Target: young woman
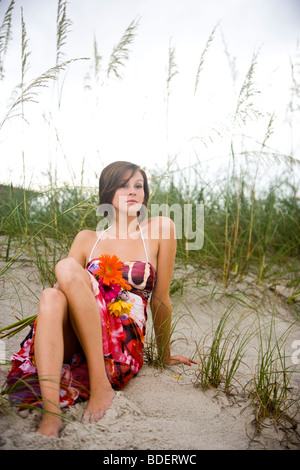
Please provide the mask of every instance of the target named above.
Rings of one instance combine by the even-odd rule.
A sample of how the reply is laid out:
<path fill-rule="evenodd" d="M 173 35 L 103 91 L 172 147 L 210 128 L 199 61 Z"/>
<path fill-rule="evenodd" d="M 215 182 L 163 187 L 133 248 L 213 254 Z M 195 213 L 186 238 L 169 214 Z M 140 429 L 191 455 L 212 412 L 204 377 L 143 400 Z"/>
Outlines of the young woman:
<path fill-rule="evenodd" d="M 79 400 L 89 400 L 83 415 L 83 423 L 96 422 L 101 419 L 111 404 L 114 396 L 114 389 L 123 387 L 141 369 L 143 362 L 143 347 L 147 315 L 146 306 L 150 302 L 158 349 L 161 353 L 165 364 L 191 364 L 192 360 L 181 355 L 171 355 L 169 342 L 171 325 L 171 306 L 169 291 L 176 251 L 176 237 L 173 223 L 169 218 L 161 217 L 140 220 L 143 208 L 148 206 L 149 190 L 146 173 L 135 164 L 121 161 L 110 164 L 102 171 L 99 183 L 99 197 L 100 207 L 107 208 L 110 213 L 111 225 L 100 232 L 85 230 L 78 233 L 71 247 L 68 257 L 58 262 L 55 271 L 57 282 L 55 286 L 44 290 L 40 299 L 37 318 L 29 334 L 22 343 L 20 351 L 12 357 L 13 364 L 8 379 L 11 400 L 13 404 L 43 406 L 44 412 L 38 432 L 44 435 L 58 436 L 62 427 L 61 408 L 72 404 Z"/>

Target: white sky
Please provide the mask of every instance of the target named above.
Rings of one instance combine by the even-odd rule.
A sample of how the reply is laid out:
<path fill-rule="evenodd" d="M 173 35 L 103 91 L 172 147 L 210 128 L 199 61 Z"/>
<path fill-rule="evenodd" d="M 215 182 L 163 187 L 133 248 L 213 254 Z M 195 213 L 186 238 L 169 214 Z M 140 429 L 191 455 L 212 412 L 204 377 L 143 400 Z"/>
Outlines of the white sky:
<path fill-rule="evenodd" d="M 33 185 L 49 181 L 42 175 L 56 168 L 59 181 L 70 181 L 72 168 L 79 184 L 83 158 L 85 177 L 94 185 L 103 166 L 115 160 L 129 160 L 151 169 L 157 167 L 165 169 L 168 159 L 174 158 L 181 169 L 200 161 L 204 171 L 222 166 L 230 150 L 230 140 L 233 132 L 236 151 L 257 150 L 266 132 L 269 113 L 275 112 L 274 132 L 268 144 L 274 149 L 289 154 L 293 148 L 294 156 L 300 159 L 299 142 L 300 131 L 294 122 L 292 141 L 290 129 L 284 119 L 290 97 L 291 73 L 290 60 L 297 61 L 295 56 L 300 24 L 300 0 L 68 0 L 67 15 L 72 22 L 63 50 L 65 60 L 86 57 L 93 58 L 93 41 L 96 36 L 102 69 L 101 84 L 88 94 L 84 89 L 86 73 L 91 72 L 92 60 L 72 63 L 67 74 L 62 72 L 58 83 L 62 90 L 62 103 L 58 112 L 57 87 L 53 83 L 39 95 L 39 104 L 25 104 L 25 115 L 28 125 L 19 118 L 8 120 L 0 131 L 1 183 L 22 182 L 22 150 L 24 150 L 27 183 Z M 27 83 L 56 64 L 56 22 L 57 0 L 16 0 L 13 16 L 12 37 L 4 62 L 5 78 L 0 85 L 0 120 L 5 114 L 13 91 L 20 82 L 21 28 L 20 12 L 23 5 L 27 34 L 30 66 L 26 74 Z M 255 77 L 255 87 L 262 92 L 254 96 L 254 108 L 262 111 L 265 115 L 257 121 L 249 121 L 246 127 L 232 129 L 229 118 L 234 112 L 238 95 L 253 56 L 260 48 Z M 123 70 L 123 79 L 106 78 L 105 72 L 113 46 L 117 44 L 129 24 L 138 17 L 139 23 L 136 36 L 130 48 L 130 57 Z M 166 88 L 169 43 L 175 50 L 175 60 L 178 72 L 171 82 L 168 122 L 166 118 Z M 195 80 L 200 58 L 210 34 L 217 24 L 215 35 L 206 54 L 196 96 L 194 94 Z M 226 44 L 231 60 L 235 60 L 237 79 L 234 87 L 225 48 Z M 2 21 L 10 0 L 0 0 L 0 21 Z M 243 141 L 235 135 L 242 133 L 253 138 L 244 137 Z M 61 147 L 54 138 L 56 128 Z"/>

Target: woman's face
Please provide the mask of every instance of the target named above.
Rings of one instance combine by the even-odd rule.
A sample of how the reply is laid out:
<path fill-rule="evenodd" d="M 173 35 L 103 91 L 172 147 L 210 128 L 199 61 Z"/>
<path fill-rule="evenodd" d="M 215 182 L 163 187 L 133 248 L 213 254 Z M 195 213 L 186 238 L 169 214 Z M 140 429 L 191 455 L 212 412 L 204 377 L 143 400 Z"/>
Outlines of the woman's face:
<path fill-rule="evenodd" d="M 116 191 L 112 200 L 112 203 L 115 209 L 122 212 L 126 212 L 127 215 L 132 216 L 136 216 L 136 215 L 144 201 L 145 194 L 144 191 L 144 180 L 142 174 L 137 170 L 129 179 L 130 172 L 126 173 L 123 180 L 124 182 Z"/>

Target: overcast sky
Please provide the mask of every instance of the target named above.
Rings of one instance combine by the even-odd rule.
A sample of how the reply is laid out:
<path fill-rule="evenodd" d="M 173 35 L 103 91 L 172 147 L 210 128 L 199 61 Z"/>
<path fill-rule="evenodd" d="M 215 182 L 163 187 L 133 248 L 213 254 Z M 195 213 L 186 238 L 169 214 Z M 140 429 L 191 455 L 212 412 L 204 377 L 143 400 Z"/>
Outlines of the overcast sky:
<path fill-rule="evenodd" d="M 115 160 L 129 160 L 152 169 L 158 165 L 162 168 L 176 156 L 177 165 L 183 168 L 198 161 L 207 166 L 213 166 L 229 153 L 228 143 L 232 136 L 230 118 L 234 112 L 238 95 L 252 60 L 253 54 L 258 53 L 253 86 L 256 92 L 253 98 L 253 108 L 264 115 L 256 121 L 252 115 L 245 127 L 233 131 L 253 138 L 243 137 L 244 150 L 254 149 L 253 140 L 263 141 L 270 114 L 275 113 L 274 132 L 269 144 L 278 151 L 289 153 L 293 150 L 296 157 L 300 158 L 295 127 L 292 135 L 285 119 L 291 84 L 291 60 L 296 62 L 296 52 L 300 21 L 300 0 L 70 0 L 67 5 L 67 16 L 71 21 L 65 44 L 63 60 L 79 58 L 92 58 L 72 63 L 66 73 L 62 71 L 57 87 L 52 84 L 39 95 L 39 103 L 25 105 L 26 124 L 16 117 L 8 121 L 0 132 L 1 182 L 22 181 L 22 150 L 24 150 L 27 182 L 42 182 L 41 175 L 56 165 L 60 181 L 70 180 L 70 166 L 78 179 L 83 161 L 86 176 L 93 178 L 103 166 Z M 56 24 L 57 0 L 16 0 L 13 15 L 12 36 L 4 62 L 5 77 L 0 86 L 1 120 L 9 104 L 12 93 L 20 82 L 21 27 L 20 13 L 23 6 L 27 35 L 30 66 L 25 77 L 28 83 L 56 63 Z M 106 71 L 112 49 L 119 41 L 129 24 L 135 20 L 138 24 L 134 40 L 130 47 L 129 59 L 121 70 L 123 78 L 106 77 Z M 92 75 L 94 37 L 97 41 L 98 53 L 101 57 L 102 76 L 97 86 L 85 78 Z M 170 46 L 174 51 L 175 75 L 170 84 L 169 106 L 167 115 L 167 85 L 169 50 Z M 202 53 L 214 28 L 214 36 L 205 55 L 198 86 L 195 94 L 195 80 Z M 0 22 L 9 6 L 10 0 L 0 0 Z M 62 90 L 60 107 L 58 112 L 58 90 Z M 89 83 L 93 90 L 88 92 L 84 86 Z"/>

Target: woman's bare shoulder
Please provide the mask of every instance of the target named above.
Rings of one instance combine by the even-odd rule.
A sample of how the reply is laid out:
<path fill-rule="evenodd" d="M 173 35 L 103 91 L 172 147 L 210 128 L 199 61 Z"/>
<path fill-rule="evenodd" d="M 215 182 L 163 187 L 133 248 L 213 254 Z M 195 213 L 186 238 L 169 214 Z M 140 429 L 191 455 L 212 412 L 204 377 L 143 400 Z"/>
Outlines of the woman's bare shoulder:
<path fill-rule="evenodd" d="M 170 218 L 166 216 L 154 216 L 156 217 L 149 218 L 148 221 L 148 228 L 149 228 L 151 232 L 151 236 L 154 238 L 173 238 L 175 234 L 175 225 L 171 218 Z"/>
<path fill-rule="evenodd" d="M 95 233 L 91 230 L 83 230 L 78 232 L 74 239 L 70 249 L 68 257 L 73 257 L 77 262 L 83 266 L 85 266 L 88 256 L 95 239 L 96 239 Z"/>
<path fill-rule="evenodd" d="M 170 217 L 166 216 L 156 216 L 148 219 L 148 223 L 152 225 L 157 227 L 172 226 L 174 225 L 174 223 Z"/>
<path fill-rule="evenodd" d="M 97 235 L 95 231 L 86 229 L 77 233 L 75 240 L 82 242 L 87 242 L 91 241 L 96 238 Z"/>
<path fill-rule="evenodd" d="M 75 247 L 80 250 L 80 251 L 86 255 L 89 252 L 96 241 L 98 235 L 96 231 L 90 230 L 85 229 L 77 233 L 74 240 L 73 245 Z"/>

